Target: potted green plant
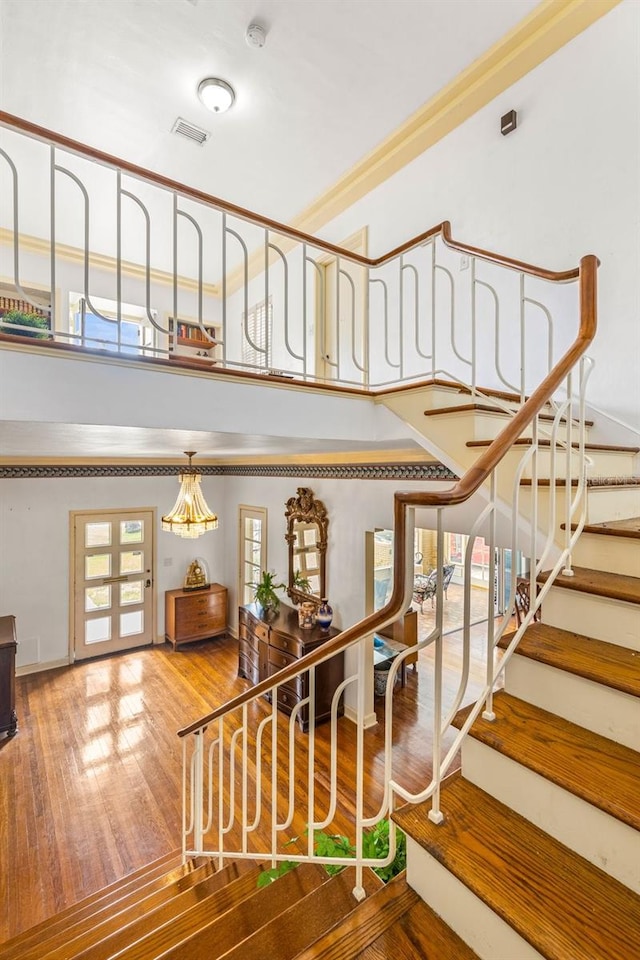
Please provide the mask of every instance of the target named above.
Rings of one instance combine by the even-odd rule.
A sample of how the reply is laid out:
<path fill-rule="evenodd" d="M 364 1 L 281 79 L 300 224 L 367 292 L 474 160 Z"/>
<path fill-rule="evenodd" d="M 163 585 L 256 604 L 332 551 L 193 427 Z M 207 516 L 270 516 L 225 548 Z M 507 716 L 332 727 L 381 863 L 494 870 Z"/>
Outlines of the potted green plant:
<path fill-rule="evenodd" d="M 2 333 L 34 338 L 41 339 L 49 339 L 50 335 L 49 331 L 50 329 L 48 318 L 35 312 L 29 313 L 17 310 L 9 310 L 0 317 L 0 332 Z M 28 327 L 33 329 L 27 330 L 17 329 L 6 324 L 11 324 L 23 327 Z"/>
<path fill-rule="evenodd" d="M 368 859 L 385 859 L 389 856 L 390 842 L 389 831 L 390 827 L 389 820 L 385 817 L 371 829 L 363 833 L 363 856 Z M 314 831 L 314 848 L 317 856 L 336 857 L 355 857 L 355 847 L 346 836 L 329 834 L 324 831 Z M 385 866 L 372 868 L 385 884 L 406 869 L 406 834 L 396 827 L 396 852 L 393 861 Z M 294 860 L 280 861 L 275 868 L 262 870 L 257 879 L 257 887 L 266 886 L 296 867 L 299 863 Z M 338 864 L 325 864 L 325 870 L 332 877 L 343 870 L 345 866 Z M 286 845 L 297 843 L 301 838 L 293 837 Z"/>
<path fill-rule="evenodd" d="M 267 616 L 278 611 L 280 600 L 275 591 L 285 589 L 285 584 L 276 582 L 276 573 L 263 570 L 260 581 L 252 583 L 254 590 L 254 602 L 261 607 L 263 616 Z"/>

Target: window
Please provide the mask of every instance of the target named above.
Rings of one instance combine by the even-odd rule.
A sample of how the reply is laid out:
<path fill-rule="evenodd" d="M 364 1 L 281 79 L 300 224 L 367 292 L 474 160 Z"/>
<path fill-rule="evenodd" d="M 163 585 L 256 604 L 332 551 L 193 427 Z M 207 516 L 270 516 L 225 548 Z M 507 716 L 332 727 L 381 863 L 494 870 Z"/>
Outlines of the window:
<path fill-rule="evenodd" d="M 154 352 L 156 330 L 147 317 L 145 307 L 122 303 L 120 317 L 118 317 L 118 302 L 98 297 L 92 298 L 92 306 L 97 312 L 93 313 L 82 295 L 75 293 L 69 293 L 70 332 L 78 337 L 70 341 L 82 346 L 98 348 L 126 354 L 143 355 Z M 151 311 L 155 321 L 157 312 Z"/>
<path fill-rule="evenodd" d="M 243 312 L 242 319 L 243 326 L 242 335 L 242 362 L 248 366 L 269 368 L 272 349 L 273 305 L 272 297 L 269 297 L 267 311 L 267 302 L 263 301 L 251 307 L 246 315 Z"/>
<path fill-rule="evenodd" d="M 255 588 L 253 585 L 259 581 L 262 572 L 267 566 L 266 536 L 267 526 L 267 508 L 244 506 L 239 507 L 239 596 L 241 605 L 253 601 Z"/>

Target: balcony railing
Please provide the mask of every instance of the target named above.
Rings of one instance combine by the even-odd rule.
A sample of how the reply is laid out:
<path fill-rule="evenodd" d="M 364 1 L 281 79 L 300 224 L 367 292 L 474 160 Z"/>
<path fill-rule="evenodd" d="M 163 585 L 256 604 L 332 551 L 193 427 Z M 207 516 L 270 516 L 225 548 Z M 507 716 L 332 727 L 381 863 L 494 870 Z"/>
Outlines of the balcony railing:
<path fill-rule="evenodd" d="M 51 336 L 58 342 L 130 357 L 165 359 L 204 370 L 238 371 L 377 390 L 430 377 L 510 390 L 524 396 L 547 374 L 572 340 L 577 307 L 575 282 L 577 271 L 549 272 L 454 241 L 446 221 L 376 258 L 313 237 L 0 112 L 2 126 L 0 212 L 1 270 L 16 298 L 49 315 Z M 0 328 L 0 333 L 34 335 L 16 320 Z"/>

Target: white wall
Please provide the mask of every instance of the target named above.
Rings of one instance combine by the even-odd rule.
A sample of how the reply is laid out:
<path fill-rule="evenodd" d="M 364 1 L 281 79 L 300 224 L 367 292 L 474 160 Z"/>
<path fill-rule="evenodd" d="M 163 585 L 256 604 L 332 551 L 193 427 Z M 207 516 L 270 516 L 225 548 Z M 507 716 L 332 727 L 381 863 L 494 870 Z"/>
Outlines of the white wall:
<path fill-rule="evenodd" d="M 335 242 L 368 224 L 370 255 L 377 256 L 442 220 L 450 219 L 455 239 L 559 271 L 576 266 L 583 255 L 594 252 L 603 261 L 599 273 L 599 334 L 590 352 L 598 361 L 589 389 L 590 401 L 635 427 L 640 428 L 640 270 L 640 111 L 637 104 L 640 81 L 640 3 L 626 0 L 403 170 L 373 191 L 321 231 L 323 238 Z M 512 108 L 517 110 L 519 127 L 505 138 L 499 132 L 500 116 Z"/>
<path fill-rule="evenodd" d="M 138 507 L 157 507 L 156 554 L 157 635 L 164 635 L 164 590 L 181 587 L 189 563 L 196 556 L 202 556 L 209 564 L 209 574 L 213 581 L 225 582 L 224 538 L 226 518 L 220 514 L 219 529 L 196 541 L 188 541 L 160 530 L 160 516 L 171 509 L 179 489 L 177 477 L 154 477 L 150 478 L 30 479 L 0 481 L 0 612 L 16 615 L 19 641 L 17 665 L 65 661 L 69 654 L 69 511 Z M 203 491 L 210 506 L 217 511 L 223 497 L 223 481 L 220 477 L 204 476 Z"/>
<path fill-rule="evenodd" d="M 327 561 L 328 595 L 334 609 L 335 625 L 345 628 L 364 617 L 364 567 L 365 530 L 393 527 L 393 496 L 396 489 L 442 489 L 449 484 L 437 482 L 214 476 L 203 476 L 203 491 L 209 504 L 219 516 L 219 529 L 193 542 L 160 531 L 160 517 L 172 507 L 178 492 L 177 477 L 40 479 L 0 480 L 0 612 L 15 614 L 23 647 L 18 649 L 18 665 L 55 663 L 67 659 L 69 652 L 69 513 L 73 510 L 154 506 L 157 510 L 156 551 L 157 636 L 164 634 L 164 591 L 181 586 L 189 563 L 197 555 L 207 560 L 211 579 L 229 588 L 229 621 L 234 631 L 237 626 L 238 534 L 238 504 L 266 507 L 268 511 L 268 567 L 287 580 L 288 556 L 285 540 L 285 502 L 301 486 L 309 486 L 326 505 L 330 518 Z M 449 513 L 446 526 L 451 531 L 467 532 L 479 507 L 472 503 Z M 433 514 L 422 510 L 419 521 L 422 526 L 432 526 Z"/>

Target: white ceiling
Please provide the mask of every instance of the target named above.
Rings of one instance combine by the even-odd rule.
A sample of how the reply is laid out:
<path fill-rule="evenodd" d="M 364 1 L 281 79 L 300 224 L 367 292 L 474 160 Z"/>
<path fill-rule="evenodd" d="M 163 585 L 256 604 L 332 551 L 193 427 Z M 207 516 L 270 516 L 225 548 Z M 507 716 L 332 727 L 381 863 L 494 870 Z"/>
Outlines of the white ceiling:
<path fill-rule="evenodd" d="M 57 0 L 0 0 L 0 108 L 87 144 L 286 223 L 290 221 L 536 6 L 534 0 Z M 303 453 L 311 448 L 300 441 L 210 434 L 208 440 L 106 427 L 90 434 L 79 425 L 65 425 L 63 436 L 55 437 L 45 425 L 0 425 L 0 456 L 93 456 L 98 448 L 102 456 L 175 456 L 176 448 L 223 449 L 225 456 Z M 232 83 L 238 96 L 232 110 L 220 117 L 208 112 L 195 96 L 198 81 L 213 74 Z M 211 131 L 212 137 L 203 148 L 169 133 L 178 115 Z M 246 28 L 255 19 L 268 30 L 264 49 L 249 48 L 244 39 Z M 315 451 L 343 449 L 329 439 Z"/>
<path fill-rule="evenodd" d="M 179 459 L 182 451 L 193 450 L 198 452 L 200 460 L 227 460 L 239 457 L 263 457 L 339 453 L 362 455 L 370 453 L 373 462 L 383 450 L 414 450 L 416 461 L 425 459 L 425 452 L 413 440 L 368 441 L 324 440 L 217 432 L 83 424 L 12 421 L 0 421 L 0 457 L 15 459 L 26 455 L 49 459 L 66 458 L 77 456 L 123 462 L 132 459 Z"/>
<path fill-rule="evenodd" d="M 288 222 L 536 6 L 535 0 L 0 0 L 0 102 L 2 109 L 263 214 Z M 233 109 L 220 117 L 208 112 L 196 97 L 198 81 L 213 74 L 231 82 L 238 95 Z M 169 133 L 178 115 L 211 131 L 211 140 L 203 148 Z M 252 19 L 264 24 L 268 39 L 263 49 L 249 48 L 243 36 Z"/>

